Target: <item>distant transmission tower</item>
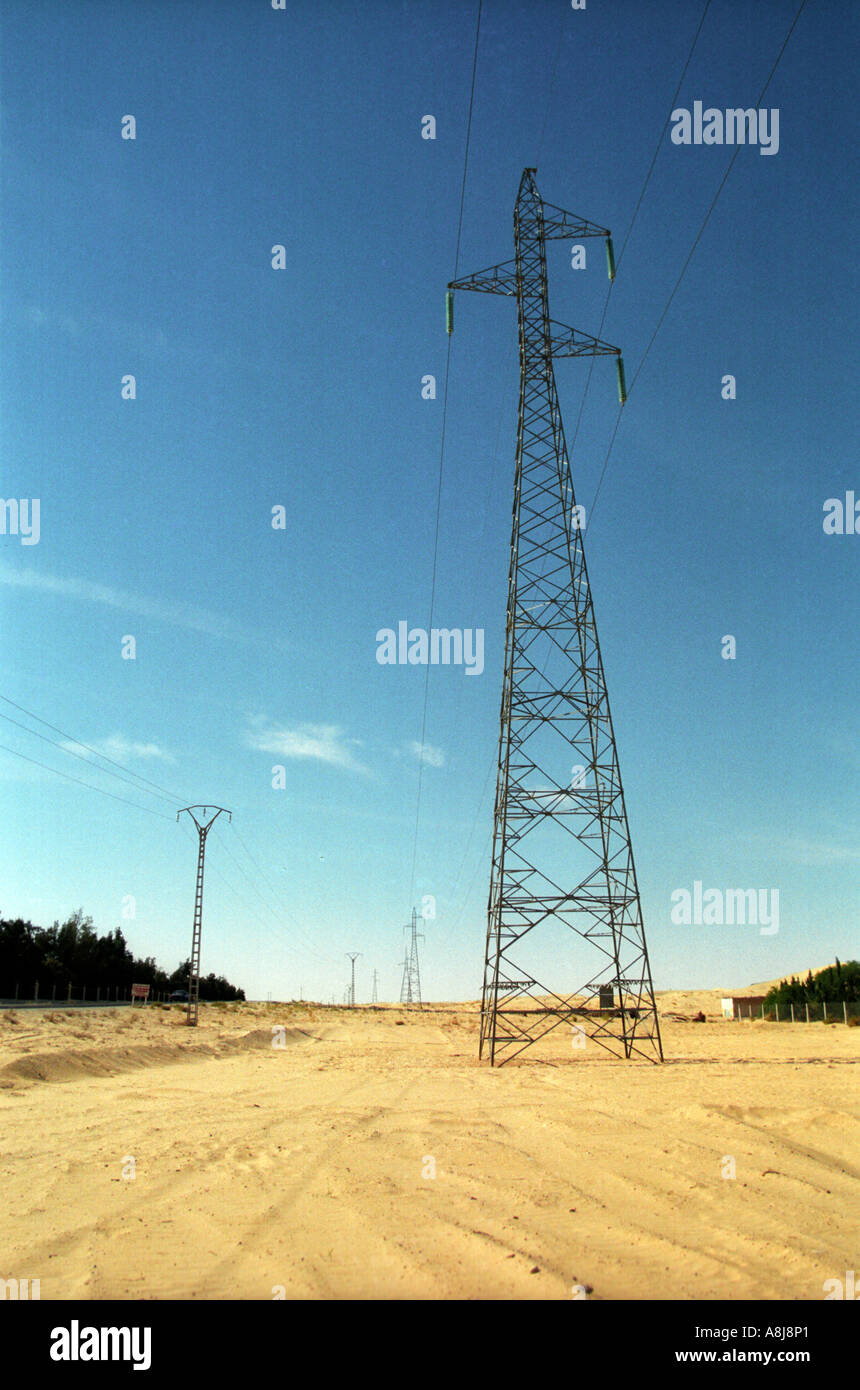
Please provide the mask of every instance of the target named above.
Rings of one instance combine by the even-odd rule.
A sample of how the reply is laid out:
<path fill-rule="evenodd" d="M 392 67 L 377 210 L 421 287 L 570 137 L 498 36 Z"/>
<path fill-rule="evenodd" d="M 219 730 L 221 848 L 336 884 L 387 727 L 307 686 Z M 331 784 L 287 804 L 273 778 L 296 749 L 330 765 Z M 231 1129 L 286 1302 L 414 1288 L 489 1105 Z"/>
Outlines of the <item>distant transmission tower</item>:
<path fill-rule="evenodd" d="M 375 968 L 373 972 L 372 991 L 372 1003 L 375 1004 L 378 1002 L 378 993 L 377 989 L 378 973 Z"/>
<path fill-rule="evenodd" d="M 188 1026 L 196 1026 L 198 1021 L 199 993 L 200 952 L 205 846 L 208 833 L 220 813 L 228 814 L 228 819 L 232 819 L 230 812 L 218 807 L 194 806 L 186 808 L 177 813 L 177 822 L 181 814 L 188 813 L 197 827 L 199 839 L 199 848 L 189 977 L 187 1015 L 186 1021 Z M 199 819 L 195 812 L 203 813 Z"/>
<path fill-rule="evenodd" d="M 355 961 L 362 953 L 345 953 L 351 961 L 351 983 L 349 991 L 349 1005 L 355 1007 Z"/>
<path fill-rule="evenodd" d="M 410 932 L 409 942 L 405 956 L 400 998 L 401 1002 L 409 1004 L 416 1003 L 422 1007 L 417 943 L 419 938 L 424 939 L 423 934 L 417 933 L 417 911 L 413 907 L 410 925 L 402 929 Z"/>
<path fill-rule="evenodd" d="M 546 240 L 605 237 L 610 278 L 615 274 L 609 231 L 541 200 L 531 167 L 522 176 L 514 213 L 515 259 L 448 284 L 447 327 L 453 329 L 453 290 L 471 290 L 514 296 L 518 306 L 520 393 L 505 655 L 479 1055 L 487 1053 L 491 1064 L 505 1063 L 560 1024 L 569 1024 L 615 1054 L 662 1061 L 662 1048 L 619 768 L 583 546 L 583 509 L 576 506 L 554 374 L 553 357 L 615 355 L 621 404 L 626 398 L 621 350 L 548 317 Z M 539 982 L 550 974 L 563 980 L 559 992 Z"/>

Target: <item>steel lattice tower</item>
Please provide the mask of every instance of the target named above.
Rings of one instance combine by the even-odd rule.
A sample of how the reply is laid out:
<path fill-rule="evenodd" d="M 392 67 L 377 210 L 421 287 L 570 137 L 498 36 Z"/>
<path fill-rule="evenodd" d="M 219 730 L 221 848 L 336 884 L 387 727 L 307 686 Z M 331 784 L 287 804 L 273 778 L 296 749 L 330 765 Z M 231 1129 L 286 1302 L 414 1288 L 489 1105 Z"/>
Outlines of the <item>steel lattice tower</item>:
<path fill-rule="evenodd" d="M 189 980 L 187 1014 L 186 1021 L 189 1026 L 196 1026 L 198 1021 L 199 995 L 200 952 L 202 924 L 202 905 L 205 851 L 206 839 L 213 823 L 221 813 L 228 814 L 228 819 L 232 819 L 230 812 L 218 807 L 211 807 L 213 814 L 209 815 L 210 808 L 198 806 L 188 807 L 177 813 L 177 822 L 181 814 L 186 813 L 190 815 L 197 828 L 199 839 L 199 846 Z M 195 812 L 203 812 L 200 820 Z"/>
<path fill-rule="evenodd" d="M 419 964 L 418 957 L 418 938 L 423 939 L 423 934 L 417 932 L 417 910 L 413 908 L 410 924 L 402 929 L 410 932 L 409 944 L 405 956 L 401 989 L 400 1002 L 410 1004 L 416 1003 L 422 1008 Z"/>
<path fill-rule="evenodd" d="M 614 1053 L 662 1061 L 662 1048 L 617 755 L 584 552 L 580 509 L 576 505 L 553 368 L 553 357 L 616 356 L 620 400 L 626 399 L 620 349 L 549 319 L 545 243 L 551 239 L 606 238 L 610 278 L 615 275 L 609 231 L 541 200 L 531 167 L 523 172 L 514 213 L 515 259 L 449 284 L 448 329 L 452 331 L 452 290 L 470 290 L 515 296 L 518 305 L 520 389 L 503 690 L 479 1055 L 501 1065 L 564 1022 Z M 539 982 L 550 974 L 564 978 L 560 991 Z"/>

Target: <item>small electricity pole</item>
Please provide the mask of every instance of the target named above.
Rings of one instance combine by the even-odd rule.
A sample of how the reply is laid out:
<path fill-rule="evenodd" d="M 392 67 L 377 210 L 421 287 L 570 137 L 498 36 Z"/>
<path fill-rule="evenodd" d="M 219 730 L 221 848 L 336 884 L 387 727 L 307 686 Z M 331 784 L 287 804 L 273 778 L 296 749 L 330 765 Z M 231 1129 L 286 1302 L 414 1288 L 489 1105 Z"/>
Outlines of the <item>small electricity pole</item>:
<path fill-rule="evenodd" d="M 349 1003 L 351 1007 L 355 1007 L 355 960 L 363 953 L 345 953 L 351 961 L 351 982 Z"/>
<path fill-rule="evenodd" d="M 222 812 L 232 821 L 231 813 L 223 808 L 197 805 L 185 808 L 177 813 L 177 822 L 181 814 L 188 813 L 196 825 L 199 838 L 199 847 L 189 979 L 187 1016 L 186 1021 L 188 1026 L 197 1026 L 199 999 L 200 945 L 202 919 L 202 909 L 204 862 L 206 838 L 213 823 Z M 202 817 L 198 818 L 197 812 L 202 812 Z"/>

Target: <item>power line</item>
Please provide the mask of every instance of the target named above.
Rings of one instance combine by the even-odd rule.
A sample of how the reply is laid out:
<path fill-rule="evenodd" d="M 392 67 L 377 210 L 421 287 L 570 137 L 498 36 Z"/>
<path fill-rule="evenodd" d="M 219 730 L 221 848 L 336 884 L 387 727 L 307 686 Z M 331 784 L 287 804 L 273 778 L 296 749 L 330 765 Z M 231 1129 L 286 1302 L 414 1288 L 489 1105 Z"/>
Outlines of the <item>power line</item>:
<path fill-rule="evenodd" d="M 475 86 L 482 8 L 482 0 L 479 0 L 472 69 L 469 108 L 468 114 L 463 176 L 462 180 L 456 249 L 455 254 L 455 279 L 458 266 L 466 186 Z"/>
<path fill-rule="evenodd" d="M 657 159 L 665 133 L 670 123 L 673 111 L 708 12 L 711 0 L 706 0 L 700 20 L 674 93 L 662 128 L 656 144 L 652 158 L 616 263 L 616 271 L 619 269 L 634 225 Z"/>
<path fill-rule="evenodd" d="M 224 848 L 235 865 L 251 885 L 267 910 L 281 928 L 294 931 L 299 938 L 305 954 L 315 959 L 320 965 L 332 965 L 335 958 L 320 952 L 297 926 L 292 926 L 284 920 L 279 903 L 277 910 L 271 906 L 245 869 L 225 844 Z M 231 828 L 236 832 L 236 837 L 276 902 L 278 897 L 277 891 L 266 877 L 261 867 L 236 829 L 234 823 L 230 822 Z"/>
<path fill-rule="evenodd" d="M 628 400 L 668 312 L 735 162 L 742 147 L 739 143 L 735 149 L 691 247 L 630 384 L 627 393 Z M 756 107 L 760 107 L 795 27 L 808 0 L 802 0 L 778 52 L 767 79 L 755 102 Z M 620 419 L 620 410 L 603 464 L 586 526 L 590 523 L 612 451 Z"/>
<path fill-rule="evenodd" d="M 480 796 L 477 809 L 473 819 L 466 845 L 449 897 L 452 907 L 455 897 L 469 854 L 477 825 L 482 812 L 485 797 L 492 774 L 497 770 L 497 760 L 495 756 L 488 769 Z M 442 941 L 447 941 L 450 937 L 453 927 L 449 926 L 442 937 Z"/>
<path fill-rule="evenodd" d="M 430 623 L 431 628 L 434 603 L 441 501 L 442 465 L 444 453 L 451 346 L 451 339 L 449 335 L 447 352 L 443 406 L 442 434 L 434 545 L 433 577 L 431 590 Z M 462 182 L 455 262 L 455 279 L 459 266 L 459 257 L 470 138 L 481 15 L 481 4 L 479 4 L 474 53 L 463 180 Z M 425 683 L 418 789 L 418 796 L 410 887 L 410 897 L 413 896 L 419 826 L 423 771 L 423 753 L 425 738 L 430 669 L 428 664 Z M 543 145 L 550 110 L 562 40 L 565 15 L 561 12 L 545 112 L 538 147 L 538 162 Z M 455 879 L 455 890 L 459 881 L 480 812 L 489 778 L 496 766 L 495 757 L 490 765 L 472 826 L 466 851 Z M 500 411 L 494 461 L 498 460 L 504 411 Z M 489 493 L 484 512 L 485 525 L 489 498 Z"/>
<path fill-rule="evenodd" d="M 439 468 L 437 490 L 430 605 L 428 632 L 432 627 L 435 600 L 443 475 L 451 354 L 451 337 L 449 333 L 447 344 L 443 399 Z M 479 0 L 473 57 L 467 127 L 455 254 L 455 280 L 458 271 L 470 144 L 483 0 Z M 423 755 L 425 742 L 430 673 L 431 668 L 428 660 L 425 677 L 419 762 L 415 829 L 409 894 L 410 900 L 413 895 L 419 831 L 424 762 Z"/>
<path fill-rule="evenodd" d="M 618 272 L 660 151 L 665 133 L 671 120 L 671 116 L 704 24 L 711 0 L 706 0 L 701 16 L 679 79 L 669 105 L 665 121 L 658 137 L 647 173 L 641 189 L 616 262 L 616 277 Z M 595 365 L 595 359 L 591 358 L 570 448 L 571 458 L 574 451 Z M 606 295 L 599 327 L 596 336 L 601 336 L 615 282 L 611 279 Z M 620 420 L 622 409 L 619 405 L 610 444 L 611 449 Z"/>
<path fill-rule="evenodd" d="M 250 918 L 262 931 L 268 939 L 271 935 L 271 925 L 265 921 L 256 909 L 247 903 L 247 893 L 239 890 L 216 865 L 211 864 L 207 867 L 209 874 L 214 874 L 228 890 L 240 905 L 244 918 Z M 289 943 L 282 943 L 280 949 L 291 953 L 298 962 L 304 961 L 307 965 L 307 955 Z M 186 831 L 189 837 L 193 841 L 195 837 L 189 826 L 184 822 L 180 822 L 180 828 Z M 222 848 L 226 849 L 223 840 L 219 835 L 218 842 Z"/>
<path fill-rule="evenodd" d="M 113 777 L 143 792 L 143 788 L 133 781 L 131 777 L 124 776 L 107 768 L 103 768 L 89 759 L 69 748 L 65 747 L 56 740 L 48 737 L 9 716 L 0 713 L 0 718 L 18 728 L 60 750 L 79 759 L 96 770 Z M 161 793 L 147 793 L 153 795 L 158 795 L 174 804 L 176 800 Z"/>
<path fill-rule="evenodd" d="M 711 0 L 705 0 L 705 4 L 682 70 L 667 110 L 667 114 L 655 146 L 651 161 L 634 208 L 615 266 L 616 276 L 631 235 L 638 213 L 643 201 L 674 107 L 703 27 Z M 576 444 L 595 366 L 595 358 L 591 356 L 568 453 L 570 460 L 574 458 Z M 601 338 L 615 282 L 613 277 L 608 284 L 596 337 Z M 619 404 L 607 453 L 608 459 L 621 419 L 623 406 Z M 547 662 L 552 654 L 552 638 L 547 645 Z M 546 570 L 547 559 L 542 562 L 542 575 Z"/>
<path fill-rule="evenodd" d="M 493 830 L 492 827 L 486 837 L 470 881 L 462 896 L 462 905 L 457 916 L 448 928 L 445 935 L 437 945 L 443 945 L 447 943 L 453 934 L 460 925 L 467 905 L 479 873 L 487 870 L 483 858 L 492 850 Z"/>
<path fill-rule="evenodd" d="M 175 804 L 189 799 L 172 794 L 166 789 L 119 763 L 7 697 L 0 695 L 0 700 L 88 752 L 110 764 L 110 768 L 104 767 L 72 749 L 66 747 L 4 714 L 0 713 L 0 718 L 87 764 L 103 774 L 111 776 L 143 792 L 131 778 L 135 778 L 156 790 L 149 795 L 157 794 Z M 1 749 L 72 782 L 98 792 L 122 803 L 168 820 L 172 818 L 152 808 L 135 803 L 95 785 L 43 763 L 4 745 L 0 745 Z M 315 958 L 319 964 L 330 965 L 334 958 L 322 955 L 302 937 L 303 950 L 293 945 L 286 948 L 295 954 Z M 228 846 L 223 845 L 226 852 L 260 898 L 264 905 L 280 926 L 284 925 L 243 867 L 231 853 Z M 215 873 L 247 910 L 247 902 L 217 867 L 210 865 L 210 871 Z M 272 887 L 242 838 L 237 831 L 237 837 L 257 870 L 273 893 Z M 258 923 L 265 927 L 261 917 L 254 915 Z M 110 769 L 119 767 L 120 773 Z"/>
<path fill-rule="evenodd" d="M 97 757 L 126 773 L 130 773 L 136 779 L 154 788 L 173 803 L 187 799 L 171 792 L 121 764 L 76 738 L 12 700 L 0 694 L 0 700 L 74 743 L 92 753 Z M 107 769 L 99 768 L 97 764 L 93 764 L 101 772 Z M 69 748 L 62 751 L 73 753 Z M 34 730 L 26 730 L 35 734 Z M 0 716 L 7 719 L 9 716 Z M 43 736 L 36 734 L 39 738 Z"/>
<path fill-rule="evenodd" d="M 28 762 L 51 772 L 67 780 L 96 791 L 117 801 L 166 820 L 171 821 L 172 817 L 148 807 L 131 802 L 126 799 L 59 770 L 21 753 L 4 745 L 0 745 L 0 750 L 10 753 Z"/>
<path fill-rule="evenodd" d="M 546 105 L 535 164 L 539 166 L 550 111 L 562 41 L 565 19 L 565 11 L 560 7 L 560 17 L 553 62 L 549 85 Z M 482 532 L 482 539 L 486 526 L 487 515 L 491 495 L 496 486 L 496 466 L 499 456 L 505 404 L 510 383 L 506 375 L 506 385 L 499 414 L 499 418 L 495 450 L 493 454 L 493 466 L 491 470 L 491 478 L 490 487 L 484 509 L 484 520 Z M 496 760 L 495 755 L 488 770 L 470 831 L 465 852 L 454 880 L 454 885 L 449 896 L 452 901 L 462 873 L 481 810 L 489 779 L 496 768 Z M 589 370 L 589 378 L 593 365 L 593 358 Z M 414 869 L 415 865 L 413 859 L 413 887 L 414 885 Z M 478 550 L 480 554 L 481 547 L 479 541 Z M 417 842 L 417 822 L 416 824 L 416 844 Z M 706 8 L 711 1 L 707 0 Z M 458 239 L 458 255 L 459 253 L 459 237 Z M 422 750 L 423 748 L 423 732 L 422 734 Z M 450 352 L 450 337 L 449 339 L 449 354 Z M 450 933 L 450 927 L 445 939 Z M 604 307 L 604 318 L 606 311 Z"/>
<path fill-rule="evenodd" d="M 234 822 L 229 822 L 240 845 L 257 871 L 276 903 L 278 903 L 278 891 L 268 878 L 257 860 L 236 828 Z M 331 955 L 319 951 L 304 934 L 299 926 L 295 925 L 290 928 L 300 937 L 306 951 L 320 963 L 326 965 L 333 965 L 335 958 Z M 250 877 L 232 855 L 230 856 L 252 884 L 269 912 L 278 920 L 280 926 L 286 925 L 281 919 L 282 908 L 279 903 L 277 913 L 270 905 L 256 887 Z"/>
<path fill-rule="evenodd" d="M 159 815 L 161 813 L 154 811 L 150 808 L 144 807 L 126 800 L 89 783 L 83 781 L 82 779 L 74 778 L 69 775 L 42 763 L 37 763 L 37 760 L 26 758 L 26 755 L 21 754 L 12 749 L 5 749 L 16 755 L 34 763 L 67 779 L 94 790 L 99 791 L 106 795 L 142 810 L 146 810 L 153 814 Z M 260 898 L 266 908 L 280 925 L 282 925 L 273 909 L 260 892 L 253 880 L 252 880 L 243 867 L 232 854 L 228 846 L 224 843 L 223 848 L 232 860 L 235 866 L 243 875 Z M 242 904 L 245 911 L 248 911 L 246 897 L 242 896 L 222 873 L 215 866 L 210 866 L 210 872 L 214 872 Z M 17 721 L 12 720 L 7 716 L 0 714 L 0 718 L 4 719 L 18 727 L 49 743 L 53 746 L 62 748 L 62 745 L 58 744 L 53 740 L 47 738 L 36 731 L 28 728 Z M 95 767 L 98 771 L 103 772 L 116 777 L 126 783 L 129 779 L 122 777 L 106 768 L 99 767 L 97 763 L 90 763 L 90 760 L 75 752 L 71 749 L 62 749 L 66 752 Z M 26 713 L 40 722 L 53 729 L 64 737 L 69 738 L 73 738 L 60 729 L 35 715 L 19 706 L 14 706 L 17 708 L 22 708 L 22 712 Z M 262 875 L 262 870 L 248 850 L 241 837 L 238 837 L 246 851 L 258 870 Z M 317 952 L 311 950 L 310 954 L 315 955 L 319 963 L 324 964 L 331 963 Z M 306 956 L 308 951 L 301 952 L 295 946 L 289 946 L 290 951 L 298 955 Z M 257 914 L 254 914 L 255 918 L 260 925 L 265 927 L 265 924 Z M 73 739 L 73 741 L 84 747 L 89 747 L 80 741 Z M 172 800 L 167 793 L 162 793 Z M 0 699 L 7 699 L 0 695 Z M 14 702 L 7 701 L 7 703 L 14 704 Z M 166 819 L 170 819 L 170 817 L 162 816 Z M 106 759 L 111 762 L 114 760 Z M 94 752 L 97 750 L 88 750 Z M 129 784 L 133 786 L 134 782 Z"/>
<path fill-rule="evenodd" d="M 293 944 L 288 940 L 279 940 L 278 949 L 290 953 L 298 960 L 310 961 L 317 966 L 328 967 L 335 961 L 332 956 L 324 956 L 312 946 L 298 929 L 294 929 L 300 938 L 299 944 Z M 271 937 L 272 926 L 263 919 L 259 911 L 248 904 L 246 891 L 240 891 L 219 868 L 210 865 L 210 872 L 214 872 L 240 904 L 244 913 L 252 918 L 267 936 Z M 215 831 L 215 838 L 246 881 L 250 884 L 266 909 L 279 927 L 288 931 L 292 929 L 269 904 L 244 867 L 233 854 L 222 835 Z M 240 843 L 258 870 L 263 873 L 241 836 L 237 835 Z M 230 825 L 235 830 L 235 825 L 231 820 Z"/>
<path fill-rule="evenodd" d="M 538 144 L 538 150 L 535 164 L 539 165 L 551 104 L 561 46 L 564 25 L 567 17 L 563 6 L 559 4 L 559 26 L 552 71 L 549 86 L 546 106 L 540 138 Z"/>
<path fill-rule="evenodd" d="M 247 881 L 259 898 L 263 905 L 273 918 L 279 927 L 283 929 L 285 925 L 278 912 L 273 909 L 245 868 L 236 858 L 220 834 L 217 838 L 220 844 L 235 866 Z M 309 954 L 316 955 L 319 964 L 329 964 L 327 960 L 312 948 L 306 948 Z"/>
<path fill-rule="evenodd" d="M 271 933 L 271 927 L 254 908 L 249 906 L 245 895 L 237 889 L 217 866 L 209 865 L 209 872 L 215 874 L 240 904 L 245 915 L 252 918 L 268 937 Z M 294 946 L 286 943 L 280 948 L 287 951 L 306 961 L 306 956 Z M 182 822 L 180 827 L 187 830 L 189 837 L 193 840 L 193 832 Z M 223 848 L 223 841 L 219 838 Z"/>
<path fill-rule="evenodd" d="M 259 863 L 250 850 L 247 844 L 236 828 L 234 823 L 230 822 L 236 838 L 247 856 L 256 869 L 267 888 L 272 894 L 275 901 L 277 901 L 279 896 L 278 891 L 274 884 L 270 881 Z"/>

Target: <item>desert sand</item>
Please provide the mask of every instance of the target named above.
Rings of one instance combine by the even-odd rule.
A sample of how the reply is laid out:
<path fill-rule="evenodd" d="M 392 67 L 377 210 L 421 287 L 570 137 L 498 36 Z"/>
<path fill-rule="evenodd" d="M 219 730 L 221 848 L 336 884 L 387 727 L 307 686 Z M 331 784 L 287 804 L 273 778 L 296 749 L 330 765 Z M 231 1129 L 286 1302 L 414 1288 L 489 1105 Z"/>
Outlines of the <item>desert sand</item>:
<path fill-rule="evenodd" d="M 0 1189 L 3 1201 L 0 1278 L 39 1279 L 42 1299 L 270 1299 L 274 1298 L 571 1299 L 576 1286 L 591 1299 L 823 1299 L 823 1282 L 857 1268 L 860 1028 L 719 1020 L 720 990 L 658 995 L 667 1061 L 663 1066 L 615 1060 L 593 1044 L 576 1052 L 564 1028 L 505 1067 L 490 1070 L 476 1061 L 476 1006 L 348 1008 L 270 1004 L 202 1005 L 197 1030 L 186 1028 L 183 1008 L 11 1012 L 0 1016 Z M 706 1023 L 687 1021 L 702 1008 Z"/>

